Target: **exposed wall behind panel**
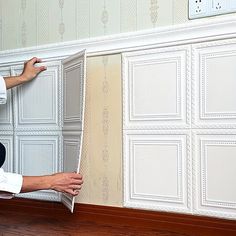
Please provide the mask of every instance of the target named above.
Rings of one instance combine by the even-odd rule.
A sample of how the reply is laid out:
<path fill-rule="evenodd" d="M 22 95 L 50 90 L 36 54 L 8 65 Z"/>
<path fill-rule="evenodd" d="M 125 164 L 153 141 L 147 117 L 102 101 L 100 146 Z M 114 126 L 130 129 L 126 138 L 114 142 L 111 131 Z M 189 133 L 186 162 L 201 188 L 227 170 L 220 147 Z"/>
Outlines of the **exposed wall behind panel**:
<path fill-rule="evenodd" d="M 113 55 L 111 56 L 105 56 L 88 58 L 87 65 L 86 105 L 85 112 L 85 116 L 84 139 L 80 171 L 84 177 L 84 184 L 78 199 L 79 202 L 102 205 L 122 206 L 122 119 L 121 74 L 121 59 L 120 55 Z"/>

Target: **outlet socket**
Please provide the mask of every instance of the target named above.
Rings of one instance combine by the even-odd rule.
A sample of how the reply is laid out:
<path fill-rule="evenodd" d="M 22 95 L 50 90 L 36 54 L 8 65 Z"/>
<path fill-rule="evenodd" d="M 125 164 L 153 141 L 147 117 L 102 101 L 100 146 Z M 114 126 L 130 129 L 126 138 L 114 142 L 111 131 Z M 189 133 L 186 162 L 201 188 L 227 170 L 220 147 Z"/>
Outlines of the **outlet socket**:
<path fill-rule="evenodd" d="M 195 19 L 204 17 L 215 16 L 230 13 L 236 12 L 236 0 L 189 0 L 189 19 Z"/>
<path fill-rule="evenodd" d="M 212 0 L 212 11 L 216 13 L 219 12 L 223 12 L 227 10 L 228 6 L 228 0 Z"/>
<path fill-rule="evenodd" d="M 208 3 L 207 5 L 207 0 L 189 0 L 189 17 L 190 19 L 197 18 L 201 16 L 202 17 L 206 15 L 207 11 L 208 7 L 207 9 Z"/>

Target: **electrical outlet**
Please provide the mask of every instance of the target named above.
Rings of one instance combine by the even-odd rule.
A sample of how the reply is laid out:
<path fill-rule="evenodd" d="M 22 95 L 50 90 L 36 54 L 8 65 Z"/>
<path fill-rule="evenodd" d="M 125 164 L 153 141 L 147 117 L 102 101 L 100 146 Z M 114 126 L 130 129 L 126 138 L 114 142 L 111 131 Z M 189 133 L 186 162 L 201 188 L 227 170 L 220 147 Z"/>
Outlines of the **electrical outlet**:
<path fill-rule="evenodd" d="M 205 16 L 207 12 L 207 8 L 208 4 L 207 5 L 207 0 L 189 0 L 189 18 L 191 19 Z"/>
<path fill-rule="evenodd" d="M 222 12 L 226 11 L 228 7 L 228 0 L 212 0 L 212 11 L 216 13 L 219 12 L 219 13 Z"/>

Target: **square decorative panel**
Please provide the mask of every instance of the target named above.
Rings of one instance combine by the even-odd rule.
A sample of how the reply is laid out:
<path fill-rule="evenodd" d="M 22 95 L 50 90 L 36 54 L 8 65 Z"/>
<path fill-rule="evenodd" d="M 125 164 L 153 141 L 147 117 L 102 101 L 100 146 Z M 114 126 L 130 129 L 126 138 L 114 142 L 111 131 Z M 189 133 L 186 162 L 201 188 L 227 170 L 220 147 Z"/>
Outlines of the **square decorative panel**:
<path fill-rule="evenodd" d="M 194 211 L 197 213 L 218 216 L 236 218 L 236 192 L 235 188 L 236 184 L 236 180 L 235 176 L 236 170 L 236 132 L 227 130 L 211 130 L 203 131 L 199 130 L 194 132 L 194 140 L 193 144 L 195 148 L 193 153 L 194 161 L 194 184 L 195 188 Z"/>
<path fill-rule="evenodd" d="M 189 167 L 191 165 L 190 154 L 188 152 L 190 143 L 190 137 L 188 131 L 125 131 L 124 149 L 125 151 L 124 161 L 125 189 L 125 205 L 131 207 L 137 207 L 153 209 L 188 212 L 191 210 L 191 202 L 188 202 L 190 195 L 189 188 L 191 184 L 190 179 L 188 179 Z"/>
<path fill-rule="evenodd" d="M 148 50 L 123 54 L 124 72 L 124 123 L 125 129 L 155 128 L 172 127 L 189 127 L 189 85 L 189 47 L 176 47 L 175 48 Z"/>
<path fill-rule="evenodd" d="M 18 132 L 15 136 L 15 147 L 14 164 L 15 172 L 21 174 L 25 176 L 34 176 L 47 175 L 62 171 L 61 161 L 62 155 L 61 151 L 62 147 L 60 134 L 57 132 L 22 132 Z M 50 190 L 43 190 L 41 191 L 37 191 L 30 193 L 18 194 L 19 197 L 31 198 L 35 198 L 43 200 L 54 201 L 60 201 L 60 194 L 54 191 Z"/>
<path fill-rule="evenodd" d="M 236 60 L 236 41 L 217 41 L 219 42 L 204 43 L 193 46 L 193 57 L 194 61 L 193 66 L 193 92 L 192 90 L 193 97 L 192 101 L 193 109 L 193 115 L 192 115 L 194 127 L 205 128 L 236 128 L 236 95 L 235 91 L 236 85 L 236 66 L 235 68 Z"/>
<path fill-rule="evenodd" d="M 17 87 L 15 91 L 15 97 L 14 101 L 15 109 L 15 124 L 16 130 L 40 130 L 44 129 L 55 130 L 61 129 L 61 115 L 60 115 L 62 107 L 61 95 L 62 93 L 61 83 L 59 78 L 60 74 L 60 63 L 56 62 L 48 62 L 43 64 L 47 65 L 47 70 L 39 74 L 37 78 L 22 86 Z M 22 69 L 21 67 L 13 67 L 14 74 L 18 74 L 21 73 Z"/>
<path fill-rule="evenodd" d="M 15 161 L 17 167 L 16 172 L 25 175 L 46 175 L 51 174 L 57 172 L 61 170 L 60 162 L 61 158 L 61 151 L 60 136 L 56 131 L 55 133 L 51 132 L 47 133 L 48 132 L 33 132 L 31 133 L 26 132 L 22 133 L 16 133 L 15 140 L 16 138 L 15 145 L 15 157 L 19 157 Z"/>

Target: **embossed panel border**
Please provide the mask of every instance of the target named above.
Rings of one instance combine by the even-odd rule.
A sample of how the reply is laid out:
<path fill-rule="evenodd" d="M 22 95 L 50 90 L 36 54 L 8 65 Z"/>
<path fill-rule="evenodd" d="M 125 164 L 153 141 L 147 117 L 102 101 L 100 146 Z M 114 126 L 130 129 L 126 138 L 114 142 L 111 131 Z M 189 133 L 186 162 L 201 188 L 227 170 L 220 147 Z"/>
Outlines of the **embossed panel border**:
<path fill-rule="evenodd" d="M 236 146 L 236 131 L 225 130 L 223 129 L 219 130 L 215 129 L 216 130 L 197 130 L 193 131 L 192 141 L 193 163 L 193 212 L 197 214 L 219 217 L 236 219 L 236 202 L 228 202 L 224 200 L 212 200 L 207 197 L 207 188 L 208 190 L 207 181 L 207 163 L 206 146 Z"/>
<path fill-rule="evenodd" d="M 60 130 L 62 127 L 62 116 L 61 118 L 62 110 L 62 83 L 60 78 L 61 74 L 61 61 L 53 61 L 49 62 L 42 63 L 47 67 L 47 70 L 43 72 L 45 76 L 50 76 L 53 78 L 52 93 L 50 96 L 52 97 L 52 104 L 53 108 L 51 117 L 41 119 L 39 118 L 35 118 L 33 119 L 24 117 L 23 106 L 21 94 L 21 86 L 17 87 L 14 91 L 14 123 L 16 131 L 42 130 Z M 22 72 L 22 66 L 12 66 L 12 74 L 16 75 Z M 46 96 L 43 93 L 42 96 Z"/>
<path fill-rule="evenodd" d="M 214 41 L 197 44 L 192 44 L 192 95 L 192 122 L 193 128 L 236 128 L 236 109 L 232 112 L 220 111 L 222 112 L 206 112 L 206 95 L 207 91 L 206 87 L 207 83 L 206 72 L 206 60 L 210 58 L 223 58 L 227 56 L 236 56 L 236 39 L 231 39 L 229 40 Z M 222 87 L 224 84 L 224 80 L 222 80 Z"/>
<path fill-rule="evenodd" d="M 124 131 L 124 188 L 124 206 L 129 207 L 167 211 L 191 212 L 191 184 L 192 186 L 191 177 L 191 167 L 190 138 L 190 132 L 186 130 L 178 130 L 174 131 L 172 130 L 166 131 L 162 130 L 156 131 L 151 131 L 145 130 L 146 131 L 137 130 L 139 131 L 132 130 L 134 131 L 128 130 L 130 131 Z M 151 143 L 155 143 L 170 144 L 177 145 L 178 149 L 178 171 L 177 169 L 178 177 L 178 195 L 170 197 L 171 196 L 158 196 L 138 194 L 134 191 L 134 155 L 133 151 L 134 145 L 140 144 L 142 143 L 147 144 Z M 156 182 L 154 180 L 153 184 Z"/>
<path fill-rule="evenodd" d="M 31 143 L 35 145 L 44 143 L 52 146 L 53 150 L 53 155 L 52 159 L 53 161 L 51 164 L 53 173 L 60 172 L 62 171 L 62 138 L 60 132 L 26 132 L 22 131 L 20 132 L 16 132 L 14 138 L 14 172 L 22 174 L 24 163 L 24 158 L 22 150 L 22 146 L 27 143 Z M 52 190 L 40 190 L 42 191 L 37 191 L 29 193 L 19 194 L 16 196 L 20 197 L 36 199 L 52 201 L 60 201 L 61 197 L 61 194 Z"/>
<path fill-rule="evenodd" d="M 124 114 L 123 118 L 124 124 L 124 129 L 147 129 L 178 128 L 190 128 L 190 46 L 177 46 L 175 47 L 158 49 L 146 50 L 139 51 L 127 53 L 122 54 L 122 64 L 123 76 L 123 100 Z M 146 65 L 151 65 L 162 63 L 175 62 L 177 66 L 177 76 L 176 80 L 177 88 L 177 95 L 176 99 L 177 113 L 169 114 L 146 114 L 141 116 L 134 113 L 134 81 L 133 74 L 135 66 Z M 151 101 L 155 105 L 155 101 Z"/>

